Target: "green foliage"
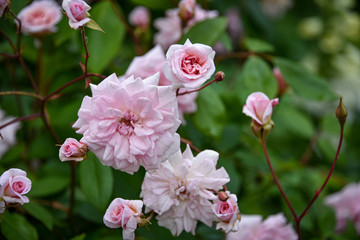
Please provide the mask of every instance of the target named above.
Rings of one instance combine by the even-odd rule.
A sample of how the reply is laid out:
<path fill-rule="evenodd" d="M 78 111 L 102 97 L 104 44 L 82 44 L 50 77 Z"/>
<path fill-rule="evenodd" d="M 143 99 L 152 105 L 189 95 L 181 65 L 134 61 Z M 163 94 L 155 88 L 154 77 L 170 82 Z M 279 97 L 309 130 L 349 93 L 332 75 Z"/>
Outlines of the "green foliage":
<path fill-rule="evenodd" d="M 31 202 L 25 205 L 24 206 L 24 207 L 28 212 L 30 215 L 37 219 L 43 224 L 50 230 L 52 230 L 53 226 L 53 217 L 49 211 L 45 208 L 38 204 Z"/>
<path fill-rule="evenodd" d="M 43 197 L 52 195 L 60 192 L 64 190 L 69 184 L 69 180 L 67 177 L 59 176 L 49 176 L 38 179 L 33 179 L 33 183 L 31 191 L 28 195 L 32 197 Z"/>
<path fill-rule="evenodd" d="M 36 240 L 38 239 L 38 235 L 35 227 L 30 224 L 26 219 L 24 216 L 14 213 L 5 212 L 1 218 L 1 225 L 0 223 L 1 230 L 4 236 L 9 240 Z"/>
<path fill-rule="evenodd" d="M 274 47 L 270 44 L 260 39 L 253 38 L 247 37 L 244 40 L 245 47 L 249 50 L 255 52 L 272 52 L 274 51 Z"/>

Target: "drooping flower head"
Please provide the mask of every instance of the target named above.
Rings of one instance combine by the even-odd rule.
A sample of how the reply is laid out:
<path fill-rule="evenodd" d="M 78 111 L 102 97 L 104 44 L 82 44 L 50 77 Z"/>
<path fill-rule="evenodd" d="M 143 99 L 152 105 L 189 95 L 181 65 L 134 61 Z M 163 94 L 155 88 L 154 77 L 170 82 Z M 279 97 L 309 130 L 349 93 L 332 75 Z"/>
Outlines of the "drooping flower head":
<path fill-rule="evenodd" d="M 28 197 L 24 195 L 29 192 L 31 188 L 31 181 L 30 179 L 26 177 L 26 172 L 22 170 L 16 168 L 12 168 L 4 172 L 0 177 L 0 198 L 1 198 L 7 203 L 19 203 L 22 205 L 29 202 L 29 201 Z"/>
<path fill-rule="evenodd" d="M 269 216 L 265 221 L 262 221 L 262 216 L 258 215 L 242 215 L 241 221 L 239 225 L 239 230 L 235 232 L 229 232 L 227 235 L 226 240 L 276 240 L 297 240 L 298 238 L 291 224 L 286 224 L 286 219 L 282 213 L 277 214 Z"/>
<path fill-rule="evenodd" d="M 91 19 L 86 16 L 87 12 L 92 8 L 84 1 L 82 0 L 63 0 L 62 7 L 65 11 L 66 15 L 67 16 L 69 20 L 69 24 L 71 28 L 76 29 L 83 26 L 91 20 Z"/>
<path fill-rule="evenodd" d="M 336 217 L 336 232 L 342 232 L 346 229 L 347 221 L 350 220 L 353 222 L 357 231 L 358 235 L 360 235 L 360 204 L 359 200 L 360 196 L 360 183 L 351 183 L 346 186 L 339 192 L 330 195 L 325 198 L 325 205 L 332 207 L 334 209 Z"/>
<path fill-rule="evenodd" d="M 195 88 L 199 87 L 212 76 L 215 71 L 215 67 L 214 62 L 215 51 L 210 47 L 206 45 L 197 43 L 193 44 L 187 39 L 184 45 L 177 44 L 171 45 L 166 54 L 166 61 L 164 65 L 164 71 L 165 77 L 173 83 L 173 88 L 178 88 L 182 87 L 191 88 Z"/>
<path fill-rule="evenodd" d="M 117 198 L 112 201 L 107 210 L 103 218 L 104 223 L 107 227 L 112 228 L 119 228 L 119 227 L 123 228 L 123 239 L 129 240 L 133 240 L 135 237 L 134 231 L 136 230 L 137 224 L 141 222 L 141 219 L 143 203 L 141 200 L 125 200 L 121 198 Z"/>
<path fill-rule="evenodd" d="M 178 235 L 183 231 L 195 233 L 197 221 L 201 221 L 210 227 L 215 219 L 215 215 L 211 208 L 212 204 L 210 200 L 214 200 L 217 198 L 211 190 L 220 190 L 225 183 L 229 182 L 229 176 L 224 168 L 216 169 L 216 165 L 219 155 L 217 152 L 210 150 L 201 151 L 195 158 L 188 145 L 186 149 L 182 155 L 180 150 L 161 164 L 160 168 L 154 171 L 146 173 L 142 186 L 142 191 L 140 196 L 143 197 L 143 201 L 147 212 L 153 210 L 159 215 L 156 217 L 159 225 L 168 228 L 173 235 Z"/>
<path fill-rule="evenodd" d="M 138 6 L 132 10 L 129 15 L 129 22 L 134 26 L 139 27 L 142 29 L 146 29 L 149 27 L 150 21 L 150 14 L 149 10 L 145 7 L 141 6 Z"/>
<path fill-rule="evenodd" d="M 146 170 L 158 168 L 161 162 L 179 149 L 179 136 L 176 131 L 180 124 L 178 116 L 178 110 L 175 92 L 168 86 L 158 86 L 159 74 L 156 74 L 146 79 L 136 78 L 132 76 L 120 81 L 114 73 L 104 80 L 98 85 L 91 84 L 92 97 L 86 96 L 83 101 L 78 113 L 79 118 L 72 127 L 78 129 L 77 132 L 84 135 L 80 141 L 86 144 L 90 151 L 94 153 L 104 165 L 111 166 L 115 168 L 132 174 L 139 169 L 140 165 L 144 166 Z"/>
<path fill-rule="evenodd" d="M 87 149 L 88 151 L 86 144 L 80 142 L 73 138 L 67 138 L 63 144 L 61 146 L 59 150 L 59 159 L 62 161 L 72 161 L 70 160 L 77 161 L 81 161 L 87 158 Z"/>
<path fill-rule="evenodd" d="M 21 10 L 17 17 L 21 20 L 21 30 L 24 34 L 35 35 L 41 35 L 51 33 L 56 31 L 55 25 L 60 21 L 62 17 L 62 13 L 60 12 L 60 8 L 56 2 L 51 0 L 41 0 L 39 1 L 33 1 L 30 5 L 26 7 Z"/>

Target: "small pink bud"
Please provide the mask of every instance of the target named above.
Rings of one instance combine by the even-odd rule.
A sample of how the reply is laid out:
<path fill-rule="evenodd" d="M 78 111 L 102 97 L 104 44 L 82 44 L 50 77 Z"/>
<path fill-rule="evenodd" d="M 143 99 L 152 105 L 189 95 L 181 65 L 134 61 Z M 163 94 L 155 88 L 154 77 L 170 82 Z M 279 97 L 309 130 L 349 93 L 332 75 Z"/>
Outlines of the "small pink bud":
<path fill-rule="evenodd" d="M 218 197 L 220 201 L 227 201 L 227 200 L 229 197 L 227 193 L 223 191 L 221 191 L 218 193 Z"/>
<path fill-rule="evenodd" d="M 61 161 L 68 161 L 72 160 L 75 161 L 81 161 L 87 158 L 87 153 L 88 149 L 86 144 L 79 142 L 76 139 L 72 138 L 67 138 L 63 144 L 62 144 L 60 149 L 59 152 L 59 157 Z"/>
<path fill-rule="evenodd" d="M 146 29 L 149 27 L 150 21 L 150 13 L 148 9 L 147 8 L 142 6 L 138 6 L 132 10 L 129 16 L 129 22 L 134 26 L 138 27 L 142 29 Z"/>
<path fill-rule="evenodd" d="M 225 73 L 221 71 L 218 71 L 215 75 L 215 81 L 218 82 L 223 81 L 225 77 Z"/>
<path fill-rule="evenodd" d="M 346 121 L 346 120 L 348 113 L 346 108 L 344 104 L 343 105 L 342 97 L 340 97 L 340 101 L 338 106 L 336 110 L 336 116 L 341 126 L 342 127 L 343 127 Z"/>
<path fill-rule="evenodd" d="M 187 21 L 193 17 L 195 12 L 196 1 L 194 0 L 181 0 L 178 6 L 179 10 L 179 15 L 182 20 L 186 22 Z"/>
<path fill-rule="evenodd" d="M 273 73 L 277 81 L 278 85 L 278 95 L 280 95 L 284 94 L 288 87 L 288 85 L 285 80 L 279 68 L 274 68 L 273 71 Z"/>

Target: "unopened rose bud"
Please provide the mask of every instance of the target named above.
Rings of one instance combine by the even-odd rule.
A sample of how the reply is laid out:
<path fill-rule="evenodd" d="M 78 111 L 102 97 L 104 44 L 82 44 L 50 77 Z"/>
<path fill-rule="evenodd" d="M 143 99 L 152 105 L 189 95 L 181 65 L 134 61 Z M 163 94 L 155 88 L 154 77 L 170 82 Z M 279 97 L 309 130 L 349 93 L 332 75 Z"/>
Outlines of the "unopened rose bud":
<path fill-rule="evenodd" d="M 221 71 L 218 71 L 215 75 L 215 81 L 219 82 L 224 80 L 225 76 L 225 73 Z"/>
<path fill-rule="evenodd" d="M 144 30 L 148 28 L 150 23 L 150 14 L 149 10 L 145 7 L 141 6 L 137 6 L 139 7 L 134 8 L 129 15 L 129 21 L 132 25 Z"/>
<path fill-rule="evenodd" d="M 220 201 L 226 201 L 229 197 L 227 193 L 223 191 L 222 191 L 218 193 L 218 197 Z"/>
<path fill-rule="evenodd" d="M 194 0 L 181 0 L 178 6 L 179 10 L 179 15 L 181 19 L 185 22 L 187 21 L 193 17 L 195 12 L 196 1 Z"/>
<path fill-rule="evenodd" d="M 288 86 L 279 68 L 274 68 L 273 71 L 273 73 L 277 81 L 278 87 L 278 96 L 279 96 L 283 94 L 284 94 L 288 87 Z"/>
<path fill-rule="evenodd" d="M 62 144 L 60 149 L 59 152 L 59 157 L 61 161 L 72 161 L 70 160 L 77 161 L 81 161 L 86 159 L 87 157 L 87 153 L 88 149 L 86 144 L 77 141 L 76 139 L 72 138 L 67 138 L 63 144 Z"/>
<path fill-rule="evenodd" d="M 343 105 L 342 97 L 340 97 L 340 101 L 338 106 L 336 110 L 336 116 L 341 126 L 342 127 L 343 127 L 346 121 L 346 118 L 348 114 L 347 110 L 344 104 Z"/>

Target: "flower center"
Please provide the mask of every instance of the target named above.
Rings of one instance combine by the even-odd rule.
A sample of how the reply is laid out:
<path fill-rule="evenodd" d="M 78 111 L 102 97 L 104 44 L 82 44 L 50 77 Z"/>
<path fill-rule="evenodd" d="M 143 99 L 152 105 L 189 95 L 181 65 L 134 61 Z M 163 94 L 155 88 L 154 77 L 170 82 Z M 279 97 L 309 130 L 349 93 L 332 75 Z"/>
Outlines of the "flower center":
<path fill-rule="evenodd" d="M 134 122 L 135 124 L 138 120 L 138 117 L 130 112 L 126 112 L 123 117 L 119 120 L 117 130 L 121 135 L 130 135 L 133 133 L 134 129 Z"/>
<path fill-rule="evenodd" d="M 187 191 L 186 183 L 182 180 L 179 184 L 175 189 L 175 191 L 174 191 L 176 196 L 178 200 L 183 200 L 188 199 L 190 194 L 189 191 Z"/>
<path fill-rule="evenodd" d="M 181 68 L 185 73 L 190 74 L 198 75 L 201 74 L 201 69 L 203 65 L 203 61 L 196 56 L 188 56 L 183 59 L 181 64 Z"/>
<path fill-rule="evenodd" d="M 86 17 L 86 12 L 84 10 L 84 4 L 85 3 L 81 2 L 74 1 L 70 3 L 70 10 L 74 18 L 78 21 L 80 21 Z"/>
<path fill-rule="evenodd" d="M 25 187 L 25 184 L 23 182 L 19 181 L 18 182 L 14 182 L 12 186 L 13 190 L 18 193 L 24 192 L 23 191 Z"/>

